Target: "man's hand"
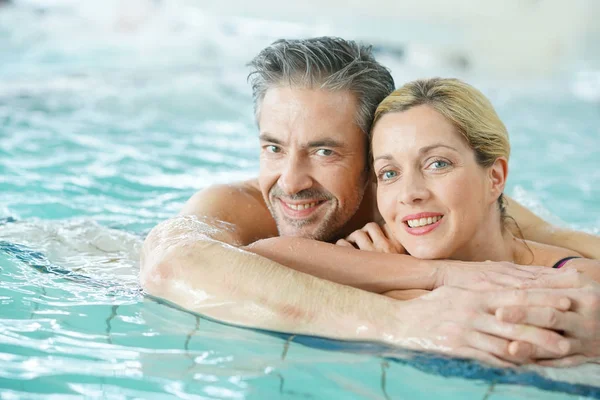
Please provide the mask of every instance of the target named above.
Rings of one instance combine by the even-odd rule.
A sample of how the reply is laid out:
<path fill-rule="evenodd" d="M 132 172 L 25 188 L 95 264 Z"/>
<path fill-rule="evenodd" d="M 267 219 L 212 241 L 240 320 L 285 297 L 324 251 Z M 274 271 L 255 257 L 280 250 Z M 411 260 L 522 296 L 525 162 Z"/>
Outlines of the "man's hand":
<path fill-rule="evenodd" d="M 565 356 L 567 352 L 565 338 L 554 331 L 538 327 L 518 325 L 499 320 L 493 315 L 502 307 L 548 307 L 564 311 L 569 309 L 571 303 L 565 296 L 554 291 L 543 291 L 505 290 L 482 292 L 476 292 L 458 288 L 445 286 L 417 299 L 396 303 L 399 308 L 390 315 L 381 316 L 394 324 L 381 334 L 385 341 L 409 348 L 441 352 L 455 356 L 476 359 L 495 365 L 505 367 L 530 361 L 533 348 L 526 344 L 530 343 L 556 358 Z"/>
<path fill-rule="evenodd" d="M 570 289 L 555 290 L 546 292 L 558 293 L 571 299 L 571 306 L 566 312 L 546 307 L 532 307 L 514 306 L 500 308 L 495 315 L 499 321 L 534 326 L 562 332 L 568 342 L 567 350 L 563 358 L 547 360 L 554 357 L 542 348 L 536 348 L 533 355 L 533 359 L 538 359 L 540 364 L 548 366 L 559 366 L 563 367 L 577 365 L 587 362 L 600 360 L 600 284 L 572 270 L 563 275 L 563 284 Z"/>
<path fill-rule="evenodd" d="M 404 247 L 396 240 L 393 234 L 387 225 L 381 226 L 374 222 L 372 222 L 367 224 L 361 229 L 355 231 L 344 239 L 337 240 L 336 244 L 342 246 L 351 247 L 362 250 L 386 253 L 406 254 Z"/>

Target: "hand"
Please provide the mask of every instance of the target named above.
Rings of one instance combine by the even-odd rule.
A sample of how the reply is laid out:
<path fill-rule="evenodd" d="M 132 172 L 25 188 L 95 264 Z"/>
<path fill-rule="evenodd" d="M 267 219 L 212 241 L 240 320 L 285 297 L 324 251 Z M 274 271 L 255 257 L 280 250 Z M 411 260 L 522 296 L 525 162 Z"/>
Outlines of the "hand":
<path fill-rule="evenodd" d="M 384 315 L 385 321 L 394 324 L 380 333 L 385 341 L 405 347 L 422 350 L 436 351 L 460 357 L 477 359 L 494 365 L 506 367 L 530 361 L 532 349 L 527 343 L 534 345 L 557 358 L 567 354 L 560 348 L 565 340 L 559 333 L 542 328 L 517 325 L 498 320 L 494 315 L 499 308 L 520 306 L 529 307 L 549 307 L 565 311 L 571 306 L 570 301 L 563 295 L 553 292 L 514 290 L 504 290 L 485 292 L 478 292 L 446 286 L 438 289 L 417 299 L 394 303 L 396 307 L 390 315 Z"/>
<path fill-rule="evenodd" d="M 571 308 L 566 311 L 559 311 L 555 309 L 546 307 L 530 307 L 514 306 L 500 308 L 495 315 L 499 321 L 529 325 L 563 332 L 568 342 L 564 356 L 558 359 L 554 356 L 539 348 L 534 349 L 533 358 L 541 360 L 537 363 L 547 366 L 555 366 L 564 367 L 577 365 L 587 362 L 600 360 L 600 284 L 571 269 L 564 277 L 563 284 L 570 289 L 558 289 L 545 291 L 561 294 L 571 299 Z"/>
<path fill-rule="evenodd" d="M 393 234 L 386 224 L 381 227 L 376 222 L 372 222 L 365 225 L 362 229 L 354 231 L 354 232 L 344 239 L 337 240 L 336 245 L 352 247 L 362 250 L 387 253 L 405 254 L 406 253 L 404 248 L 395 238 Z"/>
<path fill-rule="evenodd" d="M 518 265 L 508 262 L 465 262 L 444 260 L 434 285 L 434 289 L 445 285 L 459 287 L 474 290 L 496 290 L 509 288 L 524 289 L 547 288 L 566 288 L 563 276 L 569 271 L 561 269 L 558 270 L 546 267 Z"/>

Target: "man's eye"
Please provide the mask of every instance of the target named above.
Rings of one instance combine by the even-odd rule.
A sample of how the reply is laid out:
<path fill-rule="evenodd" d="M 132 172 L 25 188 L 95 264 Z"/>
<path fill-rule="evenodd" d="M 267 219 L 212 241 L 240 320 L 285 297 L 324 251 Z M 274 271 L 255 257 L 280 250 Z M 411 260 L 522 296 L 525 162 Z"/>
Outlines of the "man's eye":
<path fill-rule="evenodd" d="M 265 146 L 266 151 L 270 153 L 279 153 L 281 151 L 280 147 L 273 145 L 269 145 Z"/>
<path fill-rule="evenodd" d="M 317 155 L 322 156 L 331 156 L 333 153 L 333 151 L 329 149 L 321 149 L 317 150 Z"/>

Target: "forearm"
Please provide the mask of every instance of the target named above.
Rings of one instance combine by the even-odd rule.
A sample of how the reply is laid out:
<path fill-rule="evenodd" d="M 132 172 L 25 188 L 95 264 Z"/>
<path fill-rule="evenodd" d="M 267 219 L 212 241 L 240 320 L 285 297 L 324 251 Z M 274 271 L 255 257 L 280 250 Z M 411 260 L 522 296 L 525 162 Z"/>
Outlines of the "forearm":
<path fill-rule="evenodd" d="M 594 235 L 579 231 L 575 231 L 551 226 L 547 226 L 537 231 L 536 234 L 538 236 L 548 244 L 573 250 L 587 258 L 591 259 L 600 260 L 600 236 Z"/>
<path fill-rule="evenodd" d="M 595 259 L 600 259 L 600 237 L 592 234 L 557 227 L 550 224 L 535 214 L 512 199 L 508 199 L 508 205 L 507 213 L 515 219 L 525 239 L 546 244 L 569 249 L 577 252 L 588 258 Z"/>
<path fill-rule="evenodd" d="M 247 250 L 294 269 L 320 278 L 372 292 L 379 293 L 397 289 L 419 289 L 432 290 L 436 285 L 440 262 L 428 260 L 421 260 L 405 255 L 363 251 L 322 242 L 294 237 L 276 237 L 258 241 L 246 247 Z"/>
<path fill-rule="evenodd" d="M 282 266 L 277 263 L 206 236 L 202 237 L 192 232 L 170 231 L 169 222 L 153 231 L 146 241 L 142 256 L 140 279 L 145 290 L 152 295 L 163 298 L 185 308 L 224 322 L 269 330 L 353 340 L 381 340 L 378 318 L 384 315 L 392 300 L 359 290 L 329 282 Z M 172 240 L 177 235 L 179 240 Z"/>

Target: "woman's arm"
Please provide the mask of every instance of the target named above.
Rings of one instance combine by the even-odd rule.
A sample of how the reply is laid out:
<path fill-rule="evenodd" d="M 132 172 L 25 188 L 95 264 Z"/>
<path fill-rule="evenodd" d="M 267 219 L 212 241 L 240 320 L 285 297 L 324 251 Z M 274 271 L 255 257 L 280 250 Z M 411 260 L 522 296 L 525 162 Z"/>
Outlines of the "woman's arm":
<path fill-rule="evenodd" d="M 525 239 L 537 242 L 570 249 L 575 251 L 590 259 L 600 259 L 600 236 L 598 236 L 586 233 L 557 227 L 550 224 L 523 206 L 513 199 L 509 199 L 507 213 L 515 219 L 523 234 Z"/>

